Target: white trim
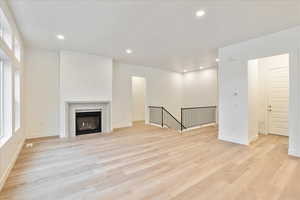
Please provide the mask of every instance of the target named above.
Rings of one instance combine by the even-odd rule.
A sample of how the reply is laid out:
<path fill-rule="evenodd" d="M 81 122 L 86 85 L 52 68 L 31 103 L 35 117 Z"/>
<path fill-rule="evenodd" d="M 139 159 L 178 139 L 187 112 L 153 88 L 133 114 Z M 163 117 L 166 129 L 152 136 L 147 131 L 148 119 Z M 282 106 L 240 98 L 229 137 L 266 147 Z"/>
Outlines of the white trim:
<path fill-rule="evenodd" d="M 226 142 L 237 143 L 237 144 L 246 145 L 248 146 L 249 144 L 250 143 L 238 140 L 237 139 L 236 137 L 227 137 L 229 136 L 225 137 L 221 136 L 220 135 L 219 133 L 218 139 Z"/>
<path fill-rule="evenodd" d="M 133 126 L 133 123 L 132 122 L 128 122 L 128 123 L 121 124 L 121 123 L 117 125 L 114 126 L 112 131 L 114 131 L 116 129 L 124 128 L 128 128 Z"/>
<path fill-rule="evenodd" d="M 17 150 L 12 159 L 12 161 L 8 166 L 4 172 L 1 178 L 0 179 L 0 191 L 1 191 L 11 171 L 14 166 L 17 159 L 20 153 L 25 142 L 25 140 L 24 138 L 17 148 Z"/>
<path fill-rule="evenodd" d="M 249 143 L 252 143 L 258 140 L 259 136 L 258 134 L 254 136 L 255 137 L 249 138 Z"/>
<path fill-rule="evenodd" d="M 43 132 L 40 132 L 36 133 L 31 133 L 30 136 L 27 136 L 26 139 L 43 138 L 41 137 L 53 137 L 51 136 L 55 137 L 55 136 L 59 137 L 60 135 L 56 132 L 51 133 Z"/>
<path fill-rule="evenodd" d="M 217 126 L 217 123 L 207 123 L 209 124 L 205 124 L 193 127 L 189 128 L 183 130 L 182 132 L 191 131 L 191 130 L 198 129 L 211 126 Z"/>
<path fill-rule="evenodd" d="M 14 80 L 13 81 L 14 85 L 13 100 L 13 104 L 14 110 L 13 108 L 14 114 L 14 119 L 13 117 L 14 125 L 14 131 L 17 132 L 21 127 L 21 122 L 22 108 L 21 91 L 21 86 L 22 88 L 21 81 L 21 74 L 20 70 L 16 70 L 15 72 L 14 70 L 13 76 Z"/>
<path fill-rule="evenodd" d="M 147 124 L 158 127 L 163 128 L 162 126 L 154 123 L 149 122 L 148 124 L 147 122 Z"/>
<path fill-rule="evenodd" d="M 288 150 L 288 155 L 296 157 L 300 157 L 300 152 L 297 152 L 291 149 Z"/>
<path fill-rule="evenodd" d="M 0 150 L 2 147 L 3 146 L 8 142 L 11 137 L 11 135 L 2 135 L 4 136 L 0 137 Z"/>
<path fill-rule="evenodd" d="M 131 123 L 127 123 L 129 124 L 125 125 L 113 127 L 112 132 L 113 132 L 118 129 L 127 128 L 129 128 L 133 126 L 133 124 Z"/>

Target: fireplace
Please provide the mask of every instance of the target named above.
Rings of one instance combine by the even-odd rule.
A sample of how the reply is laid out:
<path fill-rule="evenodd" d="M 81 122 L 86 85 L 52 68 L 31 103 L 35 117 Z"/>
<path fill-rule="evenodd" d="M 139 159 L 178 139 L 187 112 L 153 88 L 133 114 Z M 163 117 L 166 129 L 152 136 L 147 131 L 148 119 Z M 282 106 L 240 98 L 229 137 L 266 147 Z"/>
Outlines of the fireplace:
<path fill-rule="evenodd" d="M 101 116 L 102 118 L 102 114 L 101 111 L 97 111 L 93 112 L 76 112 L 76 135 L 81 135 L 85 134 L 98 133 L 102 131 L 102 127 L 101 125 L 102 121 Z"/>

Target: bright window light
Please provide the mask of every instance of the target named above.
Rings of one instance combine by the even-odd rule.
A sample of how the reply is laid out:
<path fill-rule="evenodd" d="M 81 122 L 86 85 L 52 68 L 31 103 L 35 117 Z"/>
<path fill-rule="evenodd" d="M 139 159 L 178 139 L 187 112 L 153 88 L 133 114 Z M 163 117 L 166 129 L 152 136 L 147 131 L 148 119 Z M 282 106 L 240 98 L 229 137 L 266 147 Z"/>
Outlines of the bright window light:
<path fill-rule="evenodd" d="M 7 18 L 2 10 L 0 8 L 0 36 L 1 38 L 11 50 L 12 48 L 13 39 L 12 36 L 12 30 L 8 22 Z"/>
<path fill-rule="evenodd" d="M 5 62 L 0 59 L 1 73 L 1 97 L 0 95 L 1 103 L 0 117 L 1 131 L 1 137 L 5 137 L 6 138 L 11 137 L 12 133 L 12 124 L 13 114 L 12 109 L 13 93 L 12 68 L 10 62 L 5 61 Z"/>
<path fill-rule="evenodd" d="M 19 42 L 16 38 L 14 44 L 14 54 L 17 60 L 20 62 L 21 58 L 21 47 Z"/>

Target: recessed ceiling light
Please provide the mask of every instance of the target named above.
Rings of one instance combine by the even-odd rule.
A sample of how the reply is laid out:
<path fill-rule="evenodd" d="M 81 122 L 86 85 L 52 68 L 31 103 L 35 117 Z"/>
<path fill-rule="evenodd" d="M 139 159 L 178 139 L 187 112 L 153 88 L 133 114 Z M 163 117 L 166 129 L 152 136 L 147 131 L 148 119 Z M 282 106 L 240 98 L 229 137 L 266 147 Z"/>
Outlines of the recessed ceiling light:
<path fill-rule="evenodd" d="M 188 71 L 186 70 L 185 68 L 183 71 L 184 73 Z"/>
<path fill-rule="evenodd" d="M 218 58 L 216 58 L 216 62 L 219 62 L 221 60 Z"/>
<path fill-rule="evenodd" d="M 133 53 L 132 52 L 132 50 L 130 49 L 126 49 L 126 53 L 129 54 Z"/>
<path fill-rule="evenodd" d="M 202 66 L 200 66 L 199 69 L 204 69 L 204 67 Z"/>
<path fill-rule="evenodd" d="M 59 34 L 59 35 L 56 36 L 58 39 L 63 40 L 66 38 L 64 36 Z"/>
<path fill-rule="evenodd" d="M 196 13 L 196 17 L 201 17 L 205 15 L 205 11 L 203 10 L 198 10 Z"/>

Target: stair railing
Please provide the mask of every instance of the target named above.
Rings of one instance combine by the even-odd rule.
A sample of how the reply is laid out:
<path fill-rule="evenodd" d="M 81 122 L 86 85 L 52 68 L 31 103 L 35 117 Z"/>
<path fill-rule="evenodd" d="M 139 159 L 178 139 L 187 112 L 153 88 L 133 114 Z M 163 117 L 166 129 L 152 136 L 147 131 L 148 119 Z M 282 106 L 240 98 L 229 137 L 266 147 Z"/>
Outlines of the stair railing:
<path fill-rule="evenodd" d="M 196 107 L 189 107 L 181 108 L 181 112 L 180 121 L 170 113 L 167 109 L 162 106 L 149 106 L 149 123 L 157 125 L 163 128 L 164 127 L 172 128 L 181 132 L 186 129 L 203 126 L 204 125 L 216 123 L 216 115 L 217 108 L 216 106 Z"/>
<path fill-rule="evenodd" d="M 207 106 L 205 107 L 189 107 L 181 108 L 181 123 L 187 128 L 192 128 L 202 126 L 204 125 L 216 123 L 217 107 L 215 106 Z"/>
<path fill-rule="evenodd" d="M 161 107 L 155 106 L 149 106 L 149 114 L 150 112 L 149 122 L 152 124 L 158 125 L 162 127 L 166 127 L 180 131 L 181 131 L 184 129 L 186 129 L 183 124 L 170 113 L 167 109 L 162 106 Z"/>
<path fill-rule="evenodd" d="M 163 127 L 164 123 L 163 122 L 163 107 L 155 106 L 149 106 L 149 121 L 152 125 L 153 124 Z"/>

